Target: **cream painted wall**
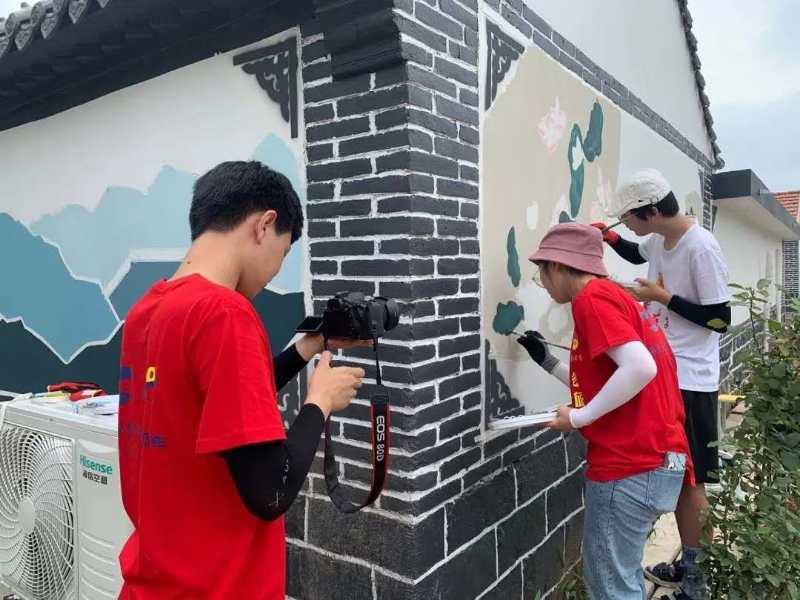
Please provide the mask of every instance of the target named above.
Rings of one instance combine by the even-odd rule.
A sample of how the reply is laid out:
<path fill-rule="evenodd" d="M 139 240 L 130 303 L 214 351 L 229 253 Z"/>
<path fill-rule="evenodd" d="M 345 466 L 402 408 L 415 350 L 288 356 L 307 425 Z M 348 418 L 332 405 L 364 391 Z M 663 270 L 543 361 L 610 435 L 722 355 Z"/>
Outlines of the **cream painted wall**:
<path fill-rule="evenodd" d="M 677 3 L 673 0 L 572 0 L 568 2 L 549 0 L 524 0 L 528 5 L 558 32 L 632 91 L 676 128 L 700 150 L 711 157 L 697 89 L 691 68 L 690 56 Z"/>
<path fill-rule="evenodd" d="M 782 240 L 779 236 L 758 227 L 754 223 L 747 215 L 730 209 L 726 209 L 722 200 L 717 213 L 714 231 L 727 260 L 730 274 L 730 282 L 745 286 L 755 286 L 759 279 L 766 278 L 778 282 L 782 276 Z M 740 324 L 748 318 L 748 310 L 743 307 L 732 307 L 733 325 Z M 773 304 L 777 301 L 778 295 L 773 287 L 770 296 Z"/>

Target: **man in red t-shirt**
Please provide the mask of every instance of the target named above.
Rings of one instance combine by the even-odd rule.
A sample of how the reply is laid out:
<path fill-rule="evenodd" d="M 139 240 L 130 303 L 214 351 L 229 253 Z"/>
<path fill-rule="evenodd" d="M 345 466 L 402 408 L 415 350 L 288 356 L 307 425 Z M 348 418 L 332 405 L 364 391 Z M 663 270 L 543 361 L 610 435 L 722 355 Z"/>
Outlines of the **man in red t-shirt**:
<path fill-rule="evenodd" d="M 304 406 L 287 433 L 278 411 L 276 391 L 292 379 L 323 346 L 319 336 L 306 336 L 273 359 L 267 336 L 250 300 L 276 275 L 292 243 L 299 238 L 303 223 L 301 205 L 288 179 L 258 162 L 223 162 L 196 181 L 189 219 L 193 244 L 172 280 L 157 282 L 130 311 L 124 327 L 120 371 L 119 446 L 123 503 L 135 529 L 119 556 L 124 580 L 121 599 L 275 600 L 285 598 L 286 547 L 283 516 L 306 479 L 328 414 L 347 406 L 361 384 L 363 369 L 330 366 L 330 353 L 324 353 L 312 377 Z"/>
<path fill-rule="evenodd" d="M 642 600 L 645 589 L 641 560 L 648 533 L 657 517 L 674 509 L 684 480 L 693 478 L 687 440 L 683 427 L 684 411 L 677 380 L 676 362 L 664 335 L 653 318 L 623 288 L 608 280 L 603 260 L 602 234 L 594 227 L 569 222 L 551 227 L 530 259 L 539 266 L 539 282 L 557 303 L 571 303 L 575 326 L 568 367 L 551 355 L 538 332 L 528 332 L 518 340 L 537 363 L 571 388 L 572 406 L 562 406 L 549 426 L 567 432 L 577 428 L 588 441 L 583 552 L 583 566 L 586 585 L 591 599 Z"/>

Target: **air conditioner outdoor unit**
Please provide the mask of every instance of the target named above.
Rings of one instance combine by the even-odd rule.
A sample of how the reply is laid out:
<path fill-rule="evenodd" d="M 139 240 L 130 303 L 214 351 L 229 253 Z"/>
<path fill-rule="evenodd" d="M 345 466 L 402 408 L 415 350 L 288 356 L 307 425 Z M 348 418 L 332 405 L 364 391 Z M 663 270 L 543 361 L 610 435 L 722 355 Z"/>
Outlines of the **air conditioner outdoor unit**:
<path fill-rule="evenodd" d="M 118 560 L 119 553 L 132 528 L 121 501 L 117 439 L 116 397 L 102 397 L 76 404 L 61 400 L 27 398 L 0 404 L 0 581 L 18 596 L 26 600 L 92 600 L 117 598 L 121 587 L 121 577 Z"/>

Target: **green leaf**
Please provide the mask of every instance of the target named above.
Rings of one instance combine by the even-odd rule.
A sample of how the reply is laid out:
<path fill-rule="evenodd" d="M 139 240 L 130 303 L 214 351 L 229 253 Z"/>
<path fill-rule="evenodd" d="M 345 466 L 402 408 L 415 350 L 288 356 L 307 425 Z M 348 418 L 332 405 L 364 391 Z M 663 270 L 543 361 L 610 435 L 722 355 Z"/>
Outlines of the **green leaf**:
<path fill-rule="evenodd" d="M 521 273 L 519 257 L 516 245 L 515 232 L 514 226 L 509 229 L 507 237 L 507 271 L 512 283 L 514 287 L 518 287 L 521 279 Z"/>
<path fill-rule="evenodd" d="M 772 376 L 780 378 L 784 377 L 786 374 L 786 367 L 782 364 L 776 364 L 771 370 Z"/>
<path fill-rule="evenodd" d="M 493 328 L 498 334 L 505 335 L 510 335 L 519 324 L 524 317 L 524 308 L 511 300 L 505 304 L 498 303 L 495 316 L 493 322 Z"/>
<path fill-rule="evenodd" d="M 602 108 L 599 102 L 595 101 L 591 111 L 588 129 L 583 145 L 584 155 L 589 162 L 593 162 L 602 152 L 603 115 Z"/>
<path fill-rule="evenodd" d="M 797 447 L 800 443 L 800 432 L 794 432 L 787 435 L 785 439 L 786 444 L 791 447 Z"/>
<path fill-rule="evenodd" d="M 781 462 L 786 469 L 790 471 L 797 471 L 800 467 L 800 455 L 796 452 L 787 451 L 783 451 L 781 454 Z"/>

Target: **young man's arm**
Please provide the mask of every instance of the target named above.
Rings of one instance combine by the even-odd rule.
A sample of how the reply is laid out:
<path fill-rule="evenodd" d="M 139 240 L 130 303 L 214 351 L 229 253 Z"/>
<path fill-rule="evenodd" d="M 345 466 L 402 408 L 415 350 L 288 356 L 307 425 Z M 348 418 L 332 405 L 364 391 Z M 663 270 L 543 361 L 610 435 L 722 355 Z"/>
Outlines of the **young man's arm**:
<path fill-rule="evenodd" d="M 308 393 L 303 407 L 286 435 L 286 439 L 236 446 L 223 452 L 238 492 L 248 510 L 257 517 L 267 520 L 273 520 L 285 513 L 298 494 L 311 466 L 327 417 L 331 413 L 345 408 L 355 396 L 364 375 L 363 369 L 350 367 L 331 367 L 331 352 L 324 352 L 311 378 Z M 303 349 L 297 349 L 302 356 Z"/>
<path fill-rule="evenodd" d="M 667 305 L 668 309 L 683 317 L 693 323 L 700 326 L 719 333 L 725 333 L 731 322 L 731 309 L 728 302 L 707 305 L 695 304 L 677 295 L 672 295 Z"/>
<path fill-rule="evenodd" d="M 280 391 L 288 383 L 308 364 L 313 357 L 324 350 L 322 336 L 318 334 L 306 334 L 278 355 L 273 358 L 274 377 L 276 384 L 276 390 Z M 373 344 L 371 340 L 360 340 L 330 339 L 331 349 L 343 349 L 363 347 L 369 347 Z"/>
<path fill-rule="evenodd" d="M 226 452 L 224 456 L 240 496 L 250 512 L 261 519 L 272 521 L 284 514 L 292 504 L 300 490 L 311 467 L 325 423 L 325 417 L 321 409 L 313 404 L 305 404 L 290 428 L 284 441 L 243 446 Z"/>
<path fill-rule="evenodd" d="M 597 227 L 603 234 L 603 240 L 621 257 L 625 260 L 636 265 L 647 263 L 647 259 L 641 254 L 639 244 L 624 239 L 619 234 L 612 230 L 607 229 L 605 223 L 593 223 L 592 226 Z"/>
<path fill-rule="evenodd" d="M 641 302 L 653 301 L 658 302 L 677 314 L 697 325 L 719 333 L 725 333 L 731 321 L 731 309 L 728 301 L 710 304 L 700 304 L 691 302 L 680 296 L 673 294 L 663 287 L 654 282 L 641 278 L 637 278 L 640 287 L 635 289 L 634 293 Z"/>
<path fill-rule="evenodd" d="M 309 361 L 302 356 L 298 351 L 296 344 L 293 344 L 278 355 L 273 358 L 273 362 L 275 383 L 275 387 L 279 391 L 293 379 L 294 379 L 301 370 L 306 367 Z"/>

